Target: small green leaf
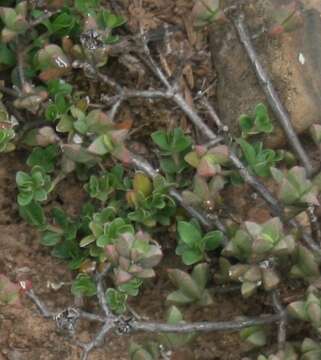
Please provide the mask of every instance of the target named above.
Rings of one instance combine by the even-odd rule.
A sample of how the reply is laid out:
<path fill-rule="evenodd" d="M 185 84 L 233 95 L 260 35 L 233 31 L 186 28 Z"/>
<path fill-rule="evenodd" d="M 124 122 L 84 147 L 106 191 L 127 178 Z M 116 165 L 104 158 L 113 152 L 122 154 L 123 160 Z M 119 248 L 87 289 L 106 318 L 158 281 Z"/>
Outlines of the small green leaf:
<path fill-rule="evenodd" d="M 41 239 L 41 244 L 45 246 L 54 246 L 59 243 L 62 237 L 61 234 L 49 231 L 48 231 L 44 233 Z"/>
<path fill-rule="evenodd" d="M 190 265 L 194 264 L 202 260 L 203 259 L 203 255 L 201 251 L 197 249 L 192 249 L 194 250 L 187 250 L 183 252 L 182 256 L 182 260 L 184 264 L 189 266 Z"/>
<path fill-rule="evenodd" d="M 222 232 L 217 230 L 218 231 L 212 231 L 208 233 L 203 237 L 202 241 L 205 245 L 205 250 L 210 251 L 212 251 L 216 249 L 222 244 L 223 238 L 224 236 Z"/>
<path fill-rule="evenodd" d="M 160 147 L 160 149 L 167 151 L 171 150 L 170 149 L 170 146 L 165 132 L 161 130 L 155 132 L 151 135 L 152 139 L 156 145 Z"/>
<path fill-rule="evenodd" d="M 0 65 L 14 66 L 16 62 L 16 58 L 14 52 L 11 51 L 9 47 L 5 44 L 4 43 L 0 43 Z"/>
<path fill-rule="evenodd" d="M 39 228 L 43 227 L 45 225 L 46 221 L 45 216 L 43 210 L 41 206 L 35 202 L 31 202 L 26 206 L 20 206 L 19 209 L 20 215 L 30 224 Z"/>
<path fill-rule="evenodd" d="M 115 314 L 119 315 L 125 312 L 126 308 L 127 294 L 123 292 L 121 292 L 113 288 L 108 288 L 105 294 L 105 296 L 106 302 L 108 306 Z"/>
<path fill-rule="evenodd" d="M 194 224 L 183 221 L 179 221 L 181 222 L 178 222 L 178 227 L 177 227 L 180 238 L 183 242 L 190 246 L 192 246 L 197 243 L 201 241 L 202 237 L 202 235 L 200 231 Z"/>
<path fill-rule="evenodd" d="M 71 288 L 71 292 L 75 295 L 78 296 L 83 295 L 89 297 L 96 295 L 97 291 L 95 282 L 93 280 L 89 275 L 83 274 L 79 274 L 75 280 L 74 280 Z"/>

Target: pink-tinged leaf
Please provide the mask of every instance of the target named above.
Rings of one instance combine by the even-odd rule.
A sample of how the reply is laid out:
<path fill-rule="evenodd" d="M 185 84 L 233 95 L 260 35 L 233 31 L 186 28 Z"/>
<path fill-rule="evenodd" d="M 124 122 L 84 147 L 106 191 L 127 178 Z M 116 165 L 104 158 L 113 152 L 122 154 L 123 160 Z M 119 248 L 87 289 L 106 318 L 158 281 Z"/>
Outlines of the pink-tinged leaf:
<path fill-rule="evenodd" d="M 119 123 L 115 124 L 115 128 L 118 129 L 123 129 L 127 130 L 127 131 L 131 129 L 133 125 L 133 121 L 132 119 L 128 119 L 126 120 L 125 120 Z"/>
<path fill-rule="evenodd" d="M 125 271 L 118 269 L 114 269 L 114 271 L 115 281 L 116 285 L 120 285 L 126 283 L 132 279 L 132 275 Z"/>
<path fill-rule="evenodd" d="M 134 241 L 134 235 L 133 235 L 130 233 L 125 233 L 120 235 L 115 246 L 117 251 L 119 255 L 124 257 L 129 258 L 131 253 L 131 249 Z"/>
<path fill-rule="evenodd" d="M 107 245 L 105 248 L 105 250 L 108 261 L 112 263 L 113 264 L 117 264 L 119 255 L 116 249 L 115 245 Z"/>
<path fill-rule="evenodd" d="M 59 140 L 59 138 L 55 132 L 51 127 L 46 126 L 38 129 L 33 129 L 28 132 L 25 136 L 23 140 L 24 143 L 30 146 L 38 146 L 45 147 L 51 144 L 56 144 Z"/>
<path fill-rule="evenodd" d="M 139 264 L 145 268 L 152 268 L 158 265 L 160 262 L 163 256 L 163 255 L 162 251 L 160 247 L 155 245 L 156 246 L 151 245 L 149 250 L 147 254 L 143 259 L 139 261 Z"/>
<path fill-rule="evenodd" d="M 87 150 L 91 153 L 97 155 L 101 155 L 101 156 L 106 154 L 109 153 L 109 150 L 104 140 L 104 135 L 100 135 L 102 136 L 97 137 L 90 145 Z"/>
<path fill-rule="evenodd" d="M 43 70 L 39 75 L 39 79 L 45 82 L 49 81 L 50 80 L 59 79 L 68 73 L 71 70 L 68 68 L 51 68 L 49 69 Z"/>
<path fill-rule="evenodd" d="M 143 271 L 144 269 L 142 267 L 135 264 L 131 265 L 128 269 L 128 273 L 129 272 L 132 274 L 136 274 Z"/>
<path fill-rule="evenodd" d="M 96 109 L 91 111 L 90 111 L 86 118 L 86 122 L 88 126 L 88 131 L 90 132 L 94 132 L 98 134 L 101 134 L 113 128 L 114 124 L 110 119 L 107 114 L 101 111 L 101 110 Z"/>
<path fill-rule="evenodd" d="M 136 274 L 138 275 L 135 275 L 139 278 L 143 279 L 147 278 L 151 278 L 155 276 L 155 271 L 152 269 L 144 269 L 144 270 Z"/>
<path fill-rule="evenodd" d="M 275 25 L 268 31 L 270 32 L 268 32 L 270 36 L 275 37 L 279 36 L 280 35 L 285 32 L 285 30 L 283 26 L 281 25 Z"/>
<path fill-rule="evenodd" d="M 203 158 L 200 162 L 197 169 L 197 173 L 199 176 L 206 177 L 211 177 L 218 173 L 220 170 L 220 166 L 211 164 L 207 159 Z"/>
<path fill-rule="evenodd" d="M 98 159 L 95 155 L 90 153 L 80 145 L 76 144 L 63 144 L 62 146 L 62 150 L 65 156 L 69 158 L 71 160 L 80 163 L 96 162 Z"/>
<path fill-rule="evenodd" d="M 119 265 L 121 269 L 125 271 L 129 271 L 130 265 L 130 260 L 127 258 L 120 256 L 118 260 Z"/>
<path fill-rule="evenodd" d="M 172 283 L 182 291 L 184 295 L 194 300 L 199 300 L 201 297 L 201 290 L 198 285 L 191 276 L 187 273 L 181 270 L 177 269 L 168 269 L 167 271 L 170 279 Z"/>
<path fill-rule="evenodd" d="M 220 145 L 213 148 L 208 151 L 208 154 L 212 156 L 213 160 L 218 164 L 224 164 L 229 161 L 229 150 L 227 146 L 225 145 Z"/>
<path fill-rule="evenodd" d="M 132 162 L 132 156 L 129 150 L 124 146 L 117 146 L 112 152 L 112 154 L 115 158 L 119 160 L 124 164 L 126 165 L 130 165 Z"/>
<path fill-rule="evenodd" d="M 201 157 L 206 154 L 207 150 L 207 148 L 203 145 L 196 145 L 195 147 L 195 151 L 198 156 Z"/>
<path fill-rule="evenodd" d="M 0 305 L 6 305 L 21 306 L 20 298 L 19 294 L 20 290 L 19 285 L 16 284 L 12 282 L 11 281 L 8 277 L 3 274 L 0 274 Z"/>
<path fill-rule="evenodd" d="M 126 138 L 128 134 L 128 130 L 126 129 L 122 129 L 120 130 L 114 130 L 110 132 L 111 137 L 113 141 L 115 144 L 122 143 Z"/>

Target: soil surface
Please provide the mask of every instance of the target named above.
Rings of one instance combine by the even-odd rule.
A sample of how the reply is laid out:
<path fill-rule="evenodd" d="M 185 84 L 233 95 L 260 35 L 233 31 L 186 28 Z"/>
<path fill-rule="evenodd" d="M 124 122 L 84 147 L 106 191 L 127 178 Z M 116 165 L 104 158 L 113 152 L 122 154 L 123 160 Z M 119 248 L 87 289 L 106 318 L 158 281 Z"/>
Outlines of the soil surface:
<path fill-rule="evenodd" d="M 232 26 L 227 24 L 212 27 L 196 32 L 192 25 L 192 14 L 193 2 L 188 0 L 144 0 L 145 7 L 140 7 L 138 0 L 128 1 L 110 1 L 121 4 L 120 8 L 128 18 L 130 27 L 135 29 L 137 16 L 141 19 L 146 29 L 153 29 L 164 23 L 178 25 L 185 30 L 172 43 L 174 47 L 183 45 L 186 52 L 191 54 L 193 62 L 184 68 L 185 80 L 185 99 L 192 99 L 191 92 L 195 89 L 209 86 L 215 99 L 218 111 L 226 123 L 235 129 L 238 116 L 242 113 L 251 111 L 258 102 L 264 102 L 264 97 Z M 52 257 L 49 250 L 39 244 L 39 235 L 20 219 L 16 202 L 15 173 L 24 168 L 26 153 L 22 151 L 14 154 L 0 155 L 0 271 L 14 281 L 26 279 L 31 279 L 36 292 L 51 310 L 61 310 L 74 304 L 75 300 L 71 294 L 69 285 L 73 276 L 65 264 Z M 321 49 L 311 45 L 321 33 L 321 24 L 318 1 L 310 0 L 309 11 L 303 15 L 310 19 L 302 29 L 272 41 L 263 34 L 255 42 L 259 53 L 292 117 L 298 132 L 305 131 L 312 122 L 320 121 L 319 111 L 321 88 L 321 77 L 315 75 L 313 68 L 321 69 Z M 74 340 L 58 332 L 53 321 L 43 319 L 29 299 L 23 298 L 21 307 L 0 307 L 0 360 L 79 360 L 81 352 Z M 240 341 L 238 333 L 213 333 L 206 335 L 198 336 L 188 348 L 174 352 L 170 358 L 174 360 L 204 359 L 213 360 L 235 360 L 253 356 L 248 345 Z M 186 314 L 186 320 L 202 321 L 209 320 L 229 320 L 241 315 L 257 315 L 263 312 L 271 312 L 272 308 L 265 298 L 257 297 L 253 300 L 243 300 L 238 292 L 227 295 L 214 296 L 214 305 L 207 308 L 189 308 Z M 136 101 L 135 107 L 123 110 L 122 116 L 134 121 L 133 139 L 137 140 L 136 150 L 147 154 L 148 142 L 142 145 L 140 131 L 149 132 L 159 126 L 167 127 L 180 126 L 188 130 L 184 116 L 180 114 L 173 116 L 165 106 L 156 111 L 148 104 L 140 108 Z M 143 295 L 131 303 L 131 307 L 141 316 L 153 320 L 164 320 L 166 296 L 172 289 L 163 270 L 160 275 L 144 289 Z M 114 334 L 106 339 L 105 345 L 90 354 L 89 360 L 118 359 L 128 359 L 128 345 L 131 340 L 141 340 L 153 338 L 144 334 L 121 336 Z M 261 206 L 257 201 L 254 209 L 248 189 L 240 188 L 234 193 L 228 194 L 232 208 L 253 221 L 264 221 L 271 215 L 265 210 L 257 211 Z M 59 185 L 57 196 L 69 214 L 75 213 L 84 199 L 84 193 L 72 178 Z M 245 14 L 251 19 L 250 31 L 256 33 L 272 19 L 268 15 L 274 2 L 260 1 L 250 1 Z M 77 329 L 77 339 L 86 343 L 98 329 L 95 325 L 81 322 Z M 85 301 L 84 308 L 91 312 L 95 309 L 95 300 Z M 178 260 L 169 255 L 162 266 L 172 265 Z M 279 137 L 275 137 L 272 145 L 279 146 L 284 140 L 281 132 Z M 304 71 L 298 57 L 302 51 L 306 60 Z M 64 284 L 59 290 L 53 290 L 51 284 Z M 168 55 L 168 72 L 170 77 L 172 64 Z M 275 328 L 272 329 L 271 343 L 275 340 Z M 239 193 L 248 193 L 247 198 L 240 199 Z"/>

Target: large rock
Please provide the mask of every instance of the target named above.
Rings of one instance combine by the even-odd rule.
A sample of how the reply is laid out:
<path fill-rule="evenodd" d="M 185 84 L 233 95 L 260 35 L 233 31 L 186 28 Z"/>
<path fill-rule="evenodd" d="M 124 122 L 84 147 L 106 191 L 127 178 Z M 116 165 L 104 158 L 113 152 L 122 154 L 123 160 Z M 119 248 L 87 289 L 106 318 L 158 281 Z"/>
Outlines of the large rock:
<path fill-rule="evenodd" d="M 259 36 L 253 41 L 263 65 L 268 72 L 281 99 L 288 111 L 295 129 L 298 133 L 302 133 L 313 123 L 321 121 L 320 109 L 321 105 L 321 20 L 318 8 L 314 7 L 311 0 L 310 6 L 303 11 L 304 25 L 293 32 L 283 34 L 274 39 L 266 34 Z M 210 43 L 214 65 L 218 73 L 217 102 L 218 110 L 223 120 L 236 132 L 238 128 L 238 119 L 240 114 L 250 112 L 258 102 L 266 102 L 264 94 L 258 83 L 256 77 L 245 52 L 238 40 L 236 32 L 231 24 L 214 25 L 210 32 Z M 250 2 L 246 10 L 246 18 L 252 34 L 258 33 L 263 26 L 269 27 L 273 24 L 272 15 L 280 4 L 280 0 L 273 0 L 267 1 L 259 0 Z M 275 147 L 284 145 L 285 139 L 279 128 L 274 135 L 268 139 L 269 146 Z"/>

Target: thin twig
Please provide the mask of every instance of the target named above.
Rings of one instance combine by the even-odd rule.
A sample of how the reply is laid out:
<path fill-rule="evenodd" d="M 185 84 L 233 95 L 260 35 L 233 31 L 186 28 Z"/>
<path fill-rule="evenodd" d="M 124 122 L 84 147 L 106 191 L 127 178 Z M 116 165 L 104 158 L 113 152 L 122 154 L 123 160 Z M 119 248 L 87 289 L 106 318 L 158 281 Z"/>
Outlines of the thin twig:
<path fill-rule="evenodd" d="M 104 313 L 107 318 L 110 317 L 111 317 L 111 313 L 107 305 L 105 298 L 105 292 L 104 288 L 103 283 L 105 276 L 110 269 L 110 265 L 107 265 L 103 272 L 102 273 L 98 273 L 96 277 L 97 283 L 97 295 L 99 302 L 100 306 L 104 312 Z"/>
<path fill-rule="evenodd" d="M 286 342 L 286 337 L 287 317 L 286 312 L 281 303 L 280 298 L 280 297 L 277 291 L 275 291 L 277 290 L 273 291 L 272 296 L 273 305 L 277 313 L 279 314 L 280 318 L 278 332 L 278 344 L 279 350 L 283 350 Z"/>
<path fill-rule="evenodd" d="M 26 295 L 34 302 L 41 314 L 43 316 L 46 318 L 53 318 L 55 314 L 55 313 L 49 311 L 47 307 L 39 298 L 34 292 L 31 288 L 30 290 L 26 292 Z"/>
<path fill-rule="evenodd" d="M 86 344 L 79 344 L 83 349 L 83 353 L 81 359 L 82 360 L 87 360 L 90 352 L 96 347 L 100 346 L 102 345 L 107 334 L 115 327 L 114 322 L 114 320 L 110 321 L 107 319 L 104 324 L 103 326 L 96 335 L 92 341 Z"/>
<path fill-rule="evenodd" d="M 16 50 L 17 56 L 17 66 L 18 74 L 20 85 L 21 92 L 24 94 L 27 89 L 26 88 L 26 83 L 24 71 L 24 65 L 23 52 L 20 45 L 20 40 L 18 35 L 16 41 L 17 52 Z"/>
<path fill-rule="evenodd" d="M 177 325 L 173 324 L 149 322 L 143 322 L 133 321 L 131 324 L 133 330 L 138 331 L 154 332 L 158 332 L 173 333 L 171 332 L 180 333 L 203 332 L 228 331 L 237 331 L 251 326 L 271 324 L 280 320 L 280 314 L 273 314 L 271 315 L 266 315 L 255 318 L 246 318 L 239 320 L 232 321 L 212 322 L 197 322 L 188 324 L 181 324 Z"/>
<path fill-rule="evenodd" d="M 305 168 L 308 175 L 311 175 L 313 171 L 312 165 L 306 152 L 302 146 L 293 126 L 288 113 L 281 101 L 275 89 L 269 76 L 263 67 L 259 59 L 250 37 L 244 21 L 244 15 L 242 14 L 236 17 L 232 17 L 232 20 L 241 42 L 249 58 L 260 84 L 265 93 L 267 99 L 277 119 L 282 127 L 293 150 L 297 155 L 300 161 Z"/>
<path fill-rule="evenodd" d="M 199 322 L 179 324 L 173 324 L 130 320 L 128 324 L 129 326 L 128 331 L 141 331 L 161 333 L 180 333 L 203 332 L 226 331 L 237 331 L 251 326 L 260 325 L 265 325 L 280 321 L 284 316 L 284 314 L 279 313 L 277 314 L 269 314 L 258 317 L 251 318 L 247 317 L 237 320 L 214 322 Z M 78 345 L 83 348 L 82 360 L 87 360 L 90 352 L 96 347 L 101 346 L 107 334 L 113 330 L 117 330 L 120 318 L 113 315 L 114 314 L 110 314 L 104 318 L 104 324 L 91 342 L 85 344 L 77 342 Z M 37 306 L 42 315 L 47 318 L 49 317 L 54 318 L 54 313 L 49 312 L 44 304 L 34 292 L 32 289 L 27 292 L 28 296 Z M 96 320 L 100 321 L 100 317 L 93 314 L 89 316 L 89 313 L 82 317 L 92 320 Z"/>
<path fill-rule="evenodd" d="M 315 207 L 316 206 L 312 205 L 307 208 L 306 212 L 308 216 L 310 224 L 312 237 L 318 244 L 321 244 L 321 230 L 318 218 L 315 213 Z"/>

